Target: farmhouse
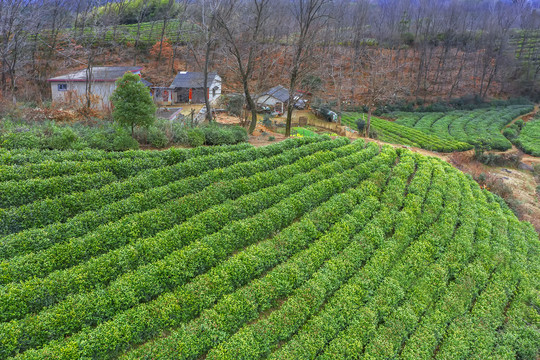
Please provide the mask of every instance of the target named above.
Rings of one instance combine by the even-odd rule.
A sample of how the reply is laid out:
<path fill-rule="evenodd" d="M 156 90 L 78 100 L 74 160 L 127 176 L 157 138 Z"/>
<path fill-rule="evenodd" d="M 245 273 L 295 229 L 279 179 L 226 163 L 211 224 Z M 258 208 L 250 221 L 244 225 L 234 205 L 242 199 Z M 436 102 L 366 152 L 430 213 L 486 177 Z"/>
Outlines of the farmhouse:
<path fill-rule="evenodd" d="M 288 89 L 281 85 L 278 85 L 261 94 L 257 98 L 257 105 L 262 108 L 270 108 L 283 114 L 286 107 L 290 97 Z M 302 98 L 303 94 L 298 93 L 295 97 L 296 102 L 294 106 L 298 108 L 302 108 L 305 106 L 305 102 Z"/>
<path fill-rule="evenodd" d="M 215 101 L 221 94 L 222 85 L 221 87 L 222 79 L 217 73 L 208 73 L 207 90 L 204 89 L 204 73 L 200 72 L 190 72 L 182 71 L 177 74 L 170 87 L 172 90 L 172 99 L 174 103 L 205 103 L 205 92 L 211 102 Z"/>
<path fill-rule="evenodd" d="M 110 107 L 110 97 L 116 88 L 116 80 L 120 78 L 127 72 L 131 72 L 139 75 L 143 67 L 137 66 L 101 66 L 92 68 L 90 73 L 85 69 L 72 73 L 48 79 L 51 85 L 52 99 L 53 103 L 68 103 L 81 102 L 85 101 L 87 90 L 90 87 L 90 93 L 93 98 L 93 104 L 96 108 L 105 109 Z M 146 86 L 152 85 L 148 81 L 141 79 Z M 88 83 L 89 79 L 91 83 Z"/>

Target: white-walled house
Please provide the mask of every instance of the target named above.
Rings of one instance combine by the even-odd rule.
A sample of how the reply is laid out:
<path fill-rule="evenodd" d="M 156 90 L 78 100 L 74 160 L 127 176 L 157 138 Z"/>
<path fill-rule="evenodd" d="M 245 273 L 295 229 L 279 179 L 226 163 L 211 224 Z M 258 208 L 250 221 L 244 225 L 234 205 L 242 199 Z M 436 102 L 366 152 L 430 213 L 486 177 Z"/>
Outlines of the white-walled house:
<path fill-rule="evenodd" d="M 93 98 L 93 106 L 99 109 L 105 109 L 110 108 L 110 97 L 116 88 L 116 81 L 123 76 L 126 72 L 131 72 L 139 75 L 143 67 L 137 66 L 97 66 L 91 68 L 91 83 L 90 92 Z M 87 85 L 89 76 L 87 69 L 83 69 L 76 72 L 52 78 L 48 80 L 51 85 L 52 99 L 53 103 L 65 103 L 84 102 L 86 98 Z M 151 84 L 142 79 L 147 87 Z"/>

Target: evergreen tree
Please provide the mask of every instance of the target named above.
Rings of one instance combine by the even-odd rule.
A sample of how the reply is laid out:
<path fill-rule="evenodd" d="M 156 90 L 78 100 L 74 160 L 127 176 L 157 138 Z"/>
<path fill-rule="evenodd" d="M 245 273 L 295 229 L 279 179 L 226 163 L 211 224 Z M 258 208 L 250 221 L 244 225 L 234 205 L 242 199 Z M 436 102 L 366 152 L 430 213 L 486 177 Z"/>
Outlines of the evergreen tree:
<path fill-rule="evenodd" d="M 140 80 L 139 76 L 130 72 L 126 72 L 123 77 L 116 81 L 117 87 L 111 98 L 113 106 L 113 119 L 121 125 L 131 127 L 132 137 L 135 126 L 149 127 L 154 123 L 156 108 L 151 95 L 148 89 Z"/>

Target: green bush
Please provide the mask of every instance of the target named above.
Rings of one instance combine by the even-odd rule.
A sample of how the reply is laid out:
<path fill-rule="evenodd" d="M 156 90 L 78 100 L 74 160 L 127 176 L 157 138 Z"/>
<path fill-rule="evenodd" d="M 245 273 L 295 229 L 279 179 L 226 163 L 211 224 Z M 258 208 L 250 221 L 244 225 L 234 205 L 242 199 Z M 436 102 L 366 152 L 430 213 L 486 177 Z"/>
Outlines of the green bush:
<path fill-rule="evenodd" d="M 150 127 L 148 131 L 148 140 L 151 145 L 157 148 L 162 148 L 166 146 L 169 142 L 169 140 L 164 131 L 156 127 Z"/>
<path fill-rule="evenodd" d="M 22 130 L 11 132 L 5 134 L 0 137 L 0 147 L 8 149 L 14 149 L 27 148 L 36 149 L 41 148 L 41 141 L 40 137 L 33 132 L 26 129 L 22 129 Z"/>
<path fill-rule="evenodd" d="M 88 143 L 89 147 L 97 149 L 106 150 L 112 150 L 112 145 L 110 141 L 109 137 L 105 131 L 99 130 L 94 130 L 96 131 L 91 131 L 90 133 L 85 140 Z"/>
<path fill-rule="evenodd" d="M 236 126 L 238 125 L 230 127 L 231 132 L 232 132 L 235 139 L 235 143 L 245 142 L 248 141 L 248 135 L 246 129 L 240 126 Z"/>
<path fill-rule="evenodd" d="M 63 150 L 72 149 L 73 144 L 79 139 L 79 135 L 70 127 L 52 127 L 52 134 L 44 138 L 44 147 L 52 149 Z"/>
<path fill-rule="evenodd" d="M 196 147 L 204 145 L 205 141 L 205 134 L 199 129 L 191 129 L 187 131 L 188 140 L 188 144 L 193 147 Z"/>
<path fill-rule="evenodd" d="M 214 125 L 199 128 L 203 132 L 205 139 L 205 145 L 219 145 L 232 144 L 236 143 L 235 138 L 232 132 L 226 128 Z"/>
<path fill-rule="evenodd" d="M 134 150 L 139 149 L 139 143 L 133 138 L 130 135 L 125 129 L 118 127 L 113 135 L 112 144 L 111 150 L 118 151 Z"/>
<path fill-rule="evenodd" d="M 517 133 L 516 129 L 510 127 L 503 130 L 503 134 L 506 138 L 510 140 L 515 139 L 518 135 L 518 131 Z"/>
<path fill-rule="evenodd" d="M 172 142 L 176 144 L 189 144 L 188 129 L 183 125 L 178 123 L 174 123 L 172 127 Z"/>

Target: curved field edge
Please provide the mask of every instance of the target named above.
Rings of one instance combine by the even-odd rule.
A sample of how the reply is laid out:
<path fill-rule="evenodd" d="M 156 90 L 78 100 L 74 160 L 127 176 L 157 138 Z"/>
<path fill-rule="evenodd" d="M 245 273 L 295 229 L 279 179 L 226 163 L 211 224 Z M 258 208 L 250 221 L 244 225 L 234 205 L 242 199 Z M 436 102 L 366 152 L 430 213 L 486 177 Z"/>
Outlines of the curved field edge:
<path fill-rule="evenodd" d="M 525 123 L 517 138 L 513 140 L 514 145 L 520 149 L 527 154 L 534 156 L 540 157 L 540 118 Z"/>
<path fill-rule="evenodd" d="M 224 359 L 293 358 L 297 359 L 396 358 L 514 358 L 535 359 L 539 350 L 538 320 L 540 264 L 538 236 L 529 224 L 518 221 L 501 199 L 482 189 L 470 178 L 441 160 L 386 146 L 322 138 L 318 140 L 290 139 L 287 151 L 276 144 L 258 160 L 220 165 L 238 173 L 223 182 L 212 176 L 206 186 L 172 200 L 170 212 L 184 215 L 175 218 L 162 211 L 151 215 L 148 226 L 154 229 L 149 234 L 124 232 L 144 221 L 150 210 L 136 211 L 109 230 L 107 222 L 79 238 L 67 238 L 50 247 L 7 260 L 17 264 L 0 290 L 0 303 L 19 310 L 25 294 L 35 293 L 22 314 L 13 313 L 0 324 L 0 355 L 28 359 L 120 358 L 147 359 L 193 358 Z M 73 255 L 71 263 L 61 270 L 60 256 L 45 278 L 70 274 L 72 287 L 86 275 L 85 286 L 62 289 L 62 281 L 51 281 L 50 285 L 27 277 L 41 274 L 40 260 L 61 252 L 65 256 Z M 107 240 L 106 235 L 123 237 L 117 242 Z M 109 242 L 108 247 L 96 248 L 101 240 Z M 20 289 L 10 295 L 6 289 Z"/>
<path fill-rule="evenodd" d="M 464 143 L 451 138 L 450 139 L 423 132 L 414 128 L 402 125 L 372 116 L 371 121 L 371 129 L 374 130 L 374 136 L 381 141 L 390 143 L 416 147 L 432 151 L 443 152 L 464 151 L 473 148 L 470 144 Z M 342 116 L 342 123 L 348 125 L 349 127 L 356 128 L 356 121 L 362 119 L 365 121 L 365 114 L 350 112 L 345 112 Z"/>
<path fill-rule="evenodd" d="M 393 124 L 405 126 L 411 129 L 421 131 L 427 135 L 434 136 L 451 141 L 458 141 L 467 143 L 471 146 L 480 147 L 503 151 L 509 150 L 512 146 L 511 142 L 507 138 L 501 134 L 503 128 L 517 118 L 534 110 L 534 106 L 530 105 L 512 105 L 514 106 L 479 109 L 470 111 L 458 110 L 445 113 L 431 113 L 397 112 L 386 115 L 397 120 Z"/>

